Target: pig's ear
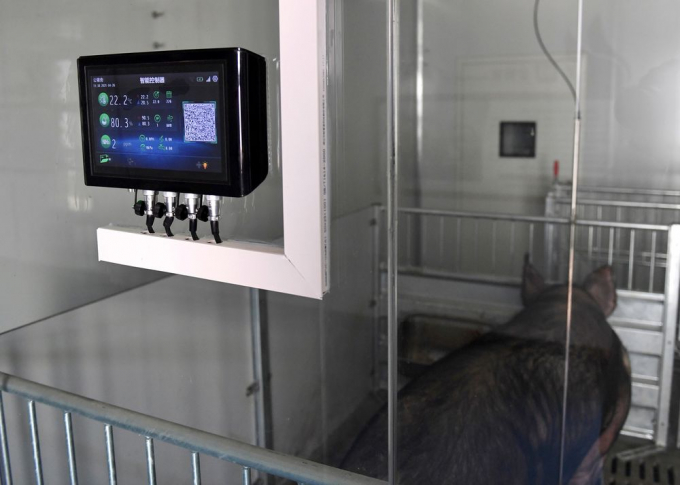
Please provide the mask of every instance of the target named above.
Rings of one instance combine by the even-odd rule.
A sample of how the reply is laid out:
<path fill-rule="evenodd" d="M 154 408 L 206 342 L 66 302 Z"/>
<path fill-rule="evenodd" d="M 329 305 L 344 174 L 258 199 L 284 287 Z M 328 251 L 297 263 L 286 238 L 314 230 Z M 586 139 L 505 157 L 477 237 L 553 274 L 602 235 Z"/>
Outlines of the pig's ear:
<path fill-rule="evenodd" d="M 521 291 L 521 296 L 523 304 L 527 306 L 533 302 L 545 288 L 545 283 L 542 276 L 531 263 L 529 259 L 529 254 L 526 254 L 523 270 L 523 275 Z"/>
<path fill-rule="evenodd" d="M 599 305 L 604 312 L 605 316 L 609 316 L 615 309 L 617 301 L 616 289 L 611 266 L 603 266 L 592 273 L 587 277 L 584 283 L 584 288 Z"/>

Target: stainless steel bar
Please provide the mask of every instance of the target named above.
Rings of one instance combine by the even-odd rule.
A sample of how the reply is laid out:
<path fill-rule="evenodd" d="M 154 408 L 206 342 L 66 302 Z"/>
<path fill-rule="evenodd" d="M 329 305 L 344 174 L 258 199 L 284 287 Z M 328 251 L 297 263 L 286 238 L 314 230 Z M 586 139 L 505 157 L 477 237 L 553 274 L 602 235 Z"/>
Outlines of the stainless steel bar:
<path fill-rule="evenodd" d="M 243 467 L 242 472 L 242 484 L 245 485 L 251 485 L 251 471 L 249 467 Z"/>
<path fill-rule="evenodd" d="M 37 418 L 34 400 L 28 400 L 27 407 L 28 405 L 29 420 L 31 436 L 33 462 L 36 485 L 43 485 L 43 477 L 40 446 Z"/>
<path fill-rule="evenodd" d="M 443 263 L 444 247 L 444 219 L 443 217 L 439 217 L 439 259 L 440 267 Z"/>
<path fill-rule="evenodd" d="M 581 186 L 580 190 L 583 192 L 596 192 L 614 194 L 642 195 L 673 196 L 680 197 L 680 191 L 672 190 L 650 189 L 637 189 L 614 187 Z M 571 193 L 571 188 L 566 188 L 567 192 Z"/>
<path fill-rule="evenodd" d="M 387 50 L 388 54 L 387 79 L 387 206 L 387 231 L 388 235 L 387 252 L 387 283 L 388 287 L 387 304 L 388 348 L 388 432 L 387 455 L 388 481 L 389 485 L 397 485 L 397 407 L 398 375 L 397 371 L 398 359 L 397 349 L 398 345 L 398 278 L 398 216 L 399 118 L 399 31 L 399 20 L 400 0 L 387 0 Z M 295 481 L 309 483 L 304 478 Z"/>
<path fill-rule="evenodd" d="M 575 244 L 577 213 L 577 201 L 580 159 L 581 105 L 581 79 L 582 57 L 583 25 L 583 0 L 578 0 L 577 33 L 575 86 L 573 155 L 572 172 L 572 189 L 570 211 L 568 272 L 566 328 L 564 373 L 561 430 L 561 441 L 559 463 L 560 464 L 558 485 L 564 485 L 563 478 L 564 474 L 566 433 L 567 424 L 568 381 L 569 383 L 572 307 L 574 268 Z"/>
<path fill-rule="evenodd" d="M 649 276 L 649 285 L 648 290 L 650 293 L 653 292 L 654 287 L 654 283 L 656 260 L 656 245 L 657 233 L 652 231 L 651 242 L 650 269 Z"/>
<path fill-rule="evenodd" d="M 408 214 L 406 218 L 406 236 L 407 234 L 406 243 L 406 260 L 410 265 L 412 262 L 412 243 L 411 239 L 412 237 L 411 230 L 412 224 L 412 220 L 413 214 Z"/>
<path fill-rule="evenodd" d="M 71 413 L 65 411 L 64 418 L 65 434 L 69 471 L 70 485 L 78 485 L 75 446 Z"/>
<path fill-rule="evenodd" d="M 593 256 L 593 226 L 589 226 L 588 229 L 588 260 L 592 262 Z"/>
<path fill-rule="evenodd" d="M 565 218 L 561 218 L 537 216 L 519 216 L 497 213 L 483 213 L 464 211 L 454 211 L 434 210 L 414 208 L 400 208 L 399 212 L 404 213 L 417 214 L 442 217 L 487 220 L 510 221 L 561 224 L 568 225 L 570 221 Z M 606 221 L 586 220 L 577 220 L 576 225 L 582 226 L 611 227 L 627 229 L 631 229 L 665 231 L 669 231 L 669 225 L 657 224 L 649 224 Z"/>
<path fill-rule="evenodd" d="M 115 450 L 113 432 L 112 426 L 109 424 L 105 424 L 105 441 L 106 445 L 107 461 L 109 480 L 109 485 L 116 485 L 117 483 L 116 467 L 115 458 Z M 93 416 L 85 416 L 95 419 Z M 77 412 L 75 408 L 72 412 Z"/>
<path fill-rule="evenodd" d="M 592 199 L 579 199 L 578 203 L 579 207 L 594 206 L 600 206 L 624 208 L 637 209 L 671 210 L 676 211 L 680 210 L 680 204 L 657 203 L 647 202 L 623 201 Z M 555 201 L 560 204 L 567 204 L 570 200 L 567 198 L 559 198 Z"/>
<path fill-rule="evenodd" d="M 461 270 L 462 256 L 461 240 L 462 220 L 459 218 L 457 218 L 457 226 L 456 241 L 457 261 L 456 268 L 459 272 Z"/>
<path fill-rule="evenodd" d="M 534 223 L 530 223 L 529 226 L 529 250 L 528 250 L 530 257 L 531 260 L 533 260 L 534 238 Z"/>
<path fill-rule="evenodd" d="M 478 259 L 479 247 L 479 220 L 475 218 L 474 223 L 474 258 L 475 266 L 477 269 L 479 261 Z"/>
<path fill-rule="evenodd" d="M 492 272 L 495 273 L 496 271 L 496 238 L 497 222 L 493 220 L 492 227 L 492 247 L 491 251 L 492 263 Z"/>
<path fill-rule="evenodd" d="M 621 228 L 619 228 L 616 234 L 617 239 L 616 240 L 616 247 L 618 251 L 621 251 Z M 616 222 L 619 223 L 621 222 L 621 208 L 617 208 L 616 211 Z"/>
<path fill-rule="evenodd" d="M 599 221 L 581 220 L 576 222 L 576 225 L 581 226 L 586 226 L 603 227 L 607 228 L 610 227 L 633 230 L 656 231 L 669 231 L 669 225 L 659 225 L 649 224 L 633 223 L 615 222 Z"/>
<path fill-rule="evenodd" d="M 193 485 L 201 485 L 200 457 L 199 453 L 195 452 L 192 452 L 192 465 Z"/>
<path fill-rule="evenodd" d="M 608 265 L 612 265 L 613 263 L 614 238 L 614 233 L 615 229 L 610 227 L 609 232 L 609 240 L 608 244 L 609 248 L 608 253 Z"/>
<path fill-rule="evenodd" d="M 663 340 L 662 355 L 660 364 L 659 408 L 656 422 L 655 437 L 655 443 L 659 446 L 666 446 L 668 442 L 668 431 L 670 416 L 671 398 L 674 358 L 678 317 L 678 299 L 680 295 L 680 225 L 672 225 L 668 235 L 667 254 L 667 266 L 665 282 L 665 300 L 663 312 Z"/>
<path fill-rule="evenodd" d="M 260 447 L 271 449 L 273 444 L 272 417 L 272 404 L 270 380 L 270 373 L 267 300 L 266 292 L 251 287 L 250 291 L 251 317 L 251 339 L 253 379 L 257 384 L 257 391 L 253 393 L 255 417 L 255 444 Z M 377 272 L 374 280 L 378 279 Z"/>
<path fill-rule="evenodd" d="M 185 449 L 235 463 L 242 466 L 249 466 L 297 482 L 301 481 L 309 485 L 323 485 L 329 482 L 340 485 L 384 485 L 385 482 L 320 464 L 304 459 L 272 451 L 154 417 L 84 397 L 0 372 L 0 390 L 103 423 L 108 427 L 113 426 L 144 436 L 148 436 L 158 441 L 166 442 Z M 113 436 L 107 428 L 107 454 L 113 455 Z"/>
<path fill-rule="evenodd" d="M 635 230 L 631 230 L 630 233 L 629 256 L 628 267 L 628 289 L 632 290 L 633 285 L 634 267 L 634 261 L 635 239 Z"/>
<path fill-rule="evenodd" d="M 146 439 L 146 451 L 147 471 L 148 485 L 156 485 L 155 457 L 153 439 L 147 436 Z"/>
<path fill-rule="evenodd" d="M 399 213 L 412 214 L 416 214 L 454 218 L 485 219 L 490 219 L 529 222 L 548 222 L 568 224 L 568 219 L 555 217 L 533 216 L 519 216 L 500 213 L 487 213 L 467 211 L 452 211 L 432 209 L 406 208 L 399 208 Z"/>
<path fill-rule="evenodd" d="M 598 252 L 602 247 L 602 227 L 597 227 L 597 236 L 596 236 Z M 598 221 L 602 221 L 603 215 L 602 207 L 598 207 L 597 210 L 596 218 Z"/>
<path fill-rule="evenodd" d="M 382 213 L 381 206 L 375 205 L 373 208 L 372 233 L 373 252 L 372 255 L 372 268 L 373 272 L 372 276 L 373 292 L 372 311 L 373 322 L 372 335 L 373 339 L 372 346 L 372 354 L 373 370 L 372 374 L 373 386 L 373 390 L 376 394 L 382 386 L 381 377 L 382 379 L 381 365 L 382 361 L 380 352 L 382 331 L 381 326 L 381 304 L 383 295 L 381 271 L 381 227 Z"/>
<path fill-rule="evenodd" d="M 514 264 L 515 258 L 515 229 L 516 221 L 511 221 L 510 234 L 510 254 L 511 270 L 514 269 L 512 265 Z"/>
<path fill-rule="evenodd" d="M 12 485 L 12 480 L 11 463 L 8 440 L 4 409 L 4 401 L 2 393 L 0 391 L 0 446 L 2 458 L 2 481 L 3 485 Z"/>

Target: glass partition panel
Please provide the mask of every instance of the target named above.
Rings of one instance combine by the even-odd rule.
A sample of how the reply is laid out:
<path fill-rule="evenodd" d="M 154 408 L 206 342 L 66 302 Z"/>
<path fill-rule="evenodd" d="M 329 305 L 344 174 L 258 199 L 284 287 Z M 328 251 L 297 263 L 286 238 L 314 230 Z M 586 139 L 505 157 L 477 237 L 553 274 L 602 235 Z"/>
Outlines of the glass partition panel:
<path fill-rule="evenodd" d="M 590 373 L 576 371 L 569 381 L 569 393 L 581 398 L 600 392 L 602 401 L 593 416 L 601 428 L 598 450 L 590 450 L 591 464 L 605 483 L 675 483 L 676 475 L 677 384 L 674 373 L 677 326 L 678 279 L 677 228 L 679 201 L 677 165 L 680 145 L 677 134 L 680 127 L 677 17 L 679 6 L 671 1 L 641 6 L 628 2 L 584 2 L 583 53 L 585 68 L 582 74 L 582 116 L 581 159 L 576 209 L 578 220 L 575 236 L 575 278 L 574 309 L 580 308 L 588 295 L 598 304 L 588 314 L 574 315 L 572 338 L 586 337 L 592 356 L 606 363 L 606 367 L 591 366 Z M 568 181 L 554 199 L 556 210 L 564 211 L 564 199 L 570 197 L 574 186 Z M 584 420 L 583 408 L 575 407 L 570 414 L 576 420 Z M 571 359 L 570 372 L 584 362 Z"/>
<path fill-rule="evenodd" d="M 569 217 L 550 214 L 550 192 L 570 175 L 573 156 L 578 27 L 577 3 L 481 2 L 399 1 L 399 125 L 398 312 L 395 320 L 387 323 L 398 327 L 398 387 L 394 483 L 567 483 L 575 476 L 589 430 L 563 430 L 568 288 Z M 385 407 L 358 437 L 350 454 L 349 468 L 382 479 L 389 478 L 387 436 L 383 427 L 390 417 Z"/>

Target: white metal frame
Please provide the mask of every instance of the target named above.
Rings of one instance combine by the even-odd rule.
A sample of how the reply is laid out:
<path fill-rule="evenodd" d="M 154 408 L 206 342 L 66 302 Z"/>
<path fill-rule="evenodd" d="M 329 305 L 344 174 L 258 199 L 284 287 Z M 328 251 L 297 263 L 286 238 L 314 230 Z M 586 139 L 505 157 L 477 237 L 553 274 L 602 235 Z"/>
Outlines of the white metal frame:
<path fill-rule="evenodd" d="M 195 242 L 182 239 L 170 239 L 161 234 L 141 234 L 139 229 L 111 226 L 98 229 L 99 260 L 273 291 L 321 299 L 329 287 L 328 264 L 329 257 L 327 176 L 326 87 L 327 60 L 326 39 L 326 0 L 279 0 L 281 76 L 281 118 L 282 134 L 284 247 L 252 243 L 226 241 L 219 246 L 204 240 Z"/>

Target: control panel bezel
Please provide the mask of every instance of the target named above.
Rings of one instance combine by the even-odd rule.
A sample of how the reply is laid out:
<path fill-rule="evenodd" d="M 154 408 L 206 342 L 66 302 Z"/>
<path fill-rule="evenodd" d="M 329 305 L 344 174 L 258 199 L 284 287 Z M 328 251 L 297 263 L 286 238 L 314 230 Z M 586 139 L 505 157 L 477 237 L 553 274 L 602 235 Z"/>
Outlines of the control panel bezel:
<path fill-rule="evenodd" d="M 78 72 L 82 136 L 84 177 L 86 186 L 96 186 L 207 194 L 234 197 L 242 197 L 252 192 L 267 176 L 269 160 L 267 128 L 266 62 L 263 57 L 241 48 L 225 48 L 86 56 L 78 58 Z M 194 65 L 199 71 L 209 64 L 220 69 L 221 87 L 220 134 L 225 140 L 222 152 L 222 171 L 219 177 L 211 174 L 202 179 L 200 173 L 190 176 L 185 172 L 175 172 L 168 170 L 136 170 L 134 174 L 102 174 L 95 171 L 92 146 L 94 134 L 89 103 L 92 98 L 89 80 L 91 71 L 110 68 L 119 72 L 122 68 L 129 68 L 131 73 L 138 73 L 146 69 L 166 70 L 174 66 L 181 66 L 177 72 L 191 71 Z"/>

